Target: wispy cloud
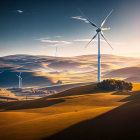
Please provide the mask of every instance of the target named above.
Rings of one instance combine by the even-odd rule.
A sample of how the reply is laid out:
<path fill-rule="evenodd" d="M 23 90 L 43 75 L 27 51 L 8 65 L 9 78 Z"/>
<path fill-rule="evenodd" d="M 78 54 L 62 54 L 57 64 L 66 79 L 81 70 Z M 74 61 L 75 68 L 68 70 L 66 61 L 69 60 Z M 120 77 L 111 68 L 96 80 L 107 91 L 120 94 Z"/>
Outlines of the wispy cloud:
<path fill-rule="evenodd" d="M 52 38 L 50 37 L 42 37 L 34 40 L 40 40 L 38 41 L 44 40 L 48 40 Z"/>
<path fill-rule="evenodd" d="M 74 16 L 76 17 L 71 17 L 71 18 L 84 21 L 86 23 L 90 23 L 87 21 L 88 20 L 80 16 Z"/>
<path fill-rule="evenodd" d="M 62 36 L 58 35 L 54 37 L 58 38 L 62 38 Z"/>
<path fill-rule="evenodd" d="M 86 42 L 88 42 L 92 39 L 78 39 L 76 40 L 72 40 L 75 42 L 81 43 Z M 96 39 L 94 39 L 93 42 L 97 42 L 99 40 Z M 102 42 L 107 42 L 105 40 L 101 39 L 100 40 Z M 110 41 L 108 42 L 113 43 L 115 42 L 110 42 Z M 116 43 L 117 43 L 117 42 L 116 41 Z"/>
<path fill-rule="evenodd" d="M 41 39 L 43 40 L 39 40 L 41 41 L 39 42 L 46 43 L 51 46 L 58 46 L 67 45 L 71 44 L 71 42 L 65 41 L 59 41 L 53 40 Z"/>
<path fill-rule="evenodd" d="M 21 14 L 22 12 L 23 14 L 23 10 L 17 10 L 17 12 Z"/>
<path fill-rule="evenodd" d="M 56 38 L 59 39 L 63 37 L 64 36 L 58 35 L 52 37 L 46 36 L 48 37 L 42 37 L 34 40 L 40 40 L 42 43 L 42 40 L 47 40 L 54 39 L 55 41 Z"/>
<path fill-rule="evenodd" d="M 76 39 L 78 40 L 74 40 L 74 42 L 87 42 L 91 40 L 89 39 Z"/>

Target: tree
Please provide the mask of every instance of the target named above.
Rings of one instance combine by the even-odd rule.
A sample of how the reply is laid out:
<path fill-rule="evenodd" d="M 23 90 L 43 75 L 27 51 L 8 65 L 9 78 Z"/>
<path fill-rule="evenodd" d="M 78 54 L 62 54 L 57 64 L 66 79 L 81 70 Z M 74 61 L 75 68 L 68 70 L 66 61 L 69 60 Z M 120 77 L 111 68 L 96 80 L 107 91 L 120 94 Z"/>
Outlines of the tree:
<path fill-rule="evenodd" d="M 105 80 L 104 80 L 101 82 L 97 84 L 97 87 L 100 89 L 112 91 L 113 90 L 132 90 L 133 86 L 132 87 L 132 83 L 123 81 L 123 80 L 108 79 L 107 79 Z"/>

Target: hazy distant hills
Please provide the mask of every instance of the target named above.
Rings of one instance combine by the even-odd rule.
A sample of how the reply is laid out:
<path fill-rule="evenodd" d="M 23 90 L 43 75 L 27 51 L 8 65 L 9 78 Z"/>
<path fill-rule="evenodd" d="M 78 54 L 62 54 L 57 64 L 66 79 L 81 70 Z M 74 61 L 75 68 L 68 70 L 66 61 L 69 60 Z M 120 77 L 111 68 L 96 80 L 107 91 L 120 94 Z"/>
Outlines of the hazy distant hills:
<path fill-rule="evenodd" d="M 10 55 L 12 56 L 8 56 L 2 57 L 0 59 L 0 86 L 3 87 L 17 87 L 18 83 L 18 79 L 16 75 L 17 73 L 21 71 L 22 73 L 23 81 L 23 85 L 26 86 L 39 86 L 44 85 L 48 86 L 57 84 L 58 80 L 62 81 L 64 84 L 75 83 L 83 82 L 83 83 L 96 81 L 97 76 L 97 56 L 95 55 L 88 55 L 73 57 L 59 57 L 43 56 L 21 55 Z M 102 55 L 101 59 L 102 65 L 101 63 L 102 69 L 102 76 L 109 77 L 120 77 L 120 76 L 131 81 L 136 81 L 134 80 L 138 73 L 139 73 L 139 67 L 135 68 L 138 70 L 136 72 L 134 67 L 131 66 L 139 65 L 140 63 L 140 59 L 138 58 L 132 58 L 119 56 L 109 55 Z M 126 67 L 128 67 L 134 69 L 134 70 L 123 69 L 121 69 Z M 126 71 L 128 70 L 131 74 L 126 75 Z"/>
<path fill-rule="evenodd" d="M 56 83 L 52 83 L 54 82 L 50 79 L 46 77 L 40 76 L 34 76 L 34 72 L 26 72 L 22 73 L 23 80 L 22 78 L 23 86 L 25 87 L 36 86 L 49 85 L 53 85 Z M 5 70 L 4 72 L 0 74 L 0 86 L 3 87 L 18 87 L 18 77 L 16 76 L 18 73 L 14 71 L 9 70 Z"/>
<path fill-rule="evenodd" d="M 133 82 L 140 83 L 140 66 L 136 66 L 132 67 L 128 67 L 115 70 L 114 70 L 110 72 L 103 77 L 107 78 L 123 78 L 127 81 Z"/>

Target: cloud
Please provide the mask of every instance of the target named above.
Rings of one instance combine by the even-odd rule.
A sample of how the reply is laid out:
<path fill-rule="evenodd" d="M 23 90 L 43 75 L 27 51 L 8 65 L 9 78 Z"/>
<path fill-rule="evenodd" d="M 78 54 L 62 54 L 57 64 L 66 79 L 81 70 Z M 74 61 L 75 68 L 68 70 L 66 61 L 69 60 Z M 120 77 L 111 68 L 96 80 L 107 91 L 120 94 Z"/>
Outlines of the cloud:
<path fill-rule="evenodd" d="M 89 39 L 76 39 L 78 40 L 74 40 L 74 42 L 87 42 L 91 40 Z"/>
<path fill-rule="evenodd" d="M 80 16 L 74 16 L 76 17 L 72 17 L 70 18 L 81 20 L 85 22 L 86 23 L 90 23 L 87 21 L 88 20 Z"/>
<path fill-rule="evenodd" d="M 72 41 L 80 43 L 81 41 L 81 43 L 86 42 L 88 42 L 92 39 L 76 39 L 78 40 L 74 40 Z M 100 42 L 107 42 L 105 40 L 101 39 L 100 38 Z M 94 42 L 98 42 L 98 39 L 93 39 L 95 40 L 91 40 Z M 108 41 L 111 43 L 114 43 L 112 42 Z"/>
<path fill-rule="evenodd" d="M 48 40 L 52 38 L 50 37 L 41 37 L 43 38 L 35 39 L 36 40 L 40 40 L 38 41 L 44 40 Z"/>
<path fill-rule="evenodd" d="M 22 12 L 23 14 L 23 10 L 17 10 L 17 12 L 21 14 Z"/>
<path fill-rule="evenodd" d="M 71 42 L 65 41 L 57 41 L 51 40 L 44 39 L 40 40 L 40 42 L 50 44 L 48 45 L 55 46 L 67 45 L 71 44 Z"/>
<path fill-rule="evenodd" d="M 57 35 L 53 37 L 42 37 L 34 40 L 40 40 L 42 43 L 42 40 L 47 40 L 59 38 L 62 38 L 64 36 Z"/>
<path fill-rule="evenodd" d="M 58 35 L 59 36 L 54 36 L 57 38 L 62 38 L 62 36 Z"/>
<path fill-rule="evenodd" d="M 79 43 L 88 42 L 92 39 L 78 39 L 73 41 L 76 43 Z M 99 40 L 95 39 L 93 40 L 91 41 L 93 42 L 97 42 Z M 102 42 L 106 42 L 104 40 L 100 40 Z"/>
<path fill-rule="evenodd" d="M 48 38 L 42 38 L 38 39 L 35 40 L 37 40 L 41 41 L 39 42 L 45 43 L 49 46 L 58 46 L 71 45 L 69 44 L 73 45 L 77 45 L 78 44 L 79 45 L 88 43 L 91 39 L 89 38 L 90 39 L 85 38 L 83 39 L 79 39 L 68 41 L 66 41 L 62 40 L 64 41 L 56 40 L 51 40 Z M 118 42 L 113 42 L 109 41 L 109 42 L 112 46 L 122 44 Z M 91 44 L 92 46 L 92 42 L 97 43 L 98 41 L 98 39 L 97 38 L 93 40 L 89 45 Z M 105 40 L 101 39 L 100 41 L 103 43 L 107 44 Z"/>

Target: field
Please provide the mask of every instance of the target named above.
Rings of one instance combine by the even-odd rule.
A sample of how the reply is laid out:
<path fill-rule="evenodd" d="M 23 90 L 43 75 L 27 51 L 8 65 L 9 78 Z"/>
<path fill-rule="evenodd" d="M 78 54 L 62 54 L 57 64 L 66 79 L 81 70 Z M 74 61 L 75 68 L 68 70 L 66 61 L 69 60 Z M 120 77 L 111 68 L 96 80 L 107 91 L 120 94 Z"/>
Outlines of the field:
<path fill-rule="evenodd" d="M 140 104 L 140 84 L 134 84 L 133 92 L 108 92 L 94 91 L 94 84 L 89 85 L 77 87 L 61 92 L 57 94 L 42 98 L 34 100 L 20 101 L 14 101 L 0 104 L 0 134 L 1 140 L 32 140 L 47 139 L 51 140 L 56 139 L 85 139 L 96 139 L 94 140 L 103 139 L 123 139 L 127 138 L 127 136 L 135 138 L 138 133 L 140 126 L 140 110 L 139 112 Z"/>

